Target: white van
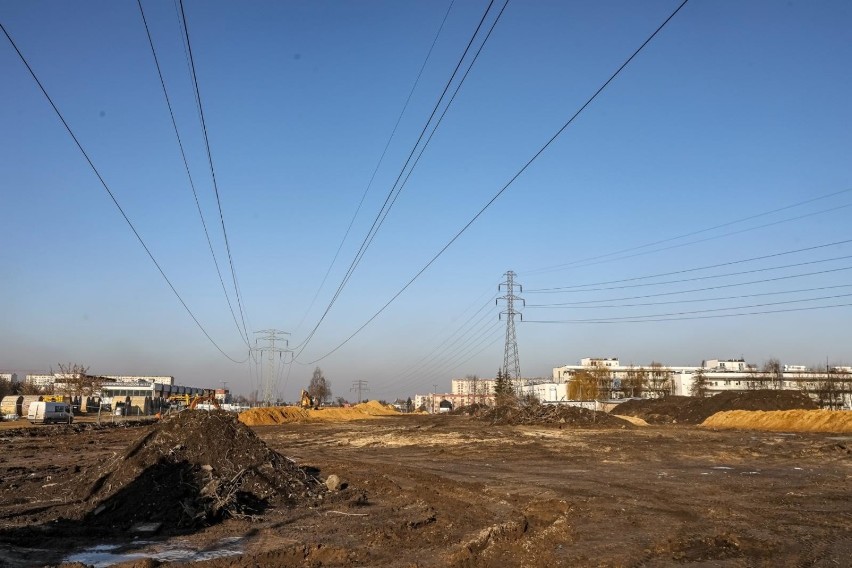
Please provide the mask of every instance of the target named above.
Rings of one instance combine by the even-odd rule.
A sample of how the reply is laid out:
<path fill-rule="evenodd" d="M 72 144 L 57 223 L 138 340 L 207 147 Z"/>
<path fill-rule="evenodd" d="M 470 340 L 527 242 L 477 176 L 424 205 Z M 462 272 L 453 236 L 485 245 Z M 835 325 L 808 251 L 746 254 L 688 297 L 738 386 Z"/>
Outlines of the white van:
<path fill-rule="evenodd" d="M 73 420 L 70 405 L 66 403 L 56 402 L 43 402 L 37 401 L 30 404 L 28 411 L 27 419 L 34 424 L 63 423 L 71 423 Z"/>

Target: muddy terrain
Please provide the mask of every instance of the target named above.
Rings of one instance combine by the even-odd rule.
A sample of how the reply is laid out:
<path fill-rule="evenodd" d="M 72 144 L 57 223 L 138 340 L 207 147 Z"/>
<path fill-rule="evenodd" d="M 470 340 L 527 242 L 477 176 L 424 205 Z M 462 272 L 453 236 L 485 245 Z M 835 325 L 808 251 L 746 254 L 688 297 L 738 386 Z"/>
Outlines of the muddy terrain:
<path fill-rule="evenodd" d="M 249 478 L 234 447 L 214 433 L 187 429 L 188 441 L 173 443 L 180 429 L 151 433 L 157 426 L 70 430 L 61 426 L 39 427 L 39 435 L 0 431 L 0 566 L 91 565 L 159 566 L 174 561 L 196 561 L 198 566 L 843 566 L 852 558 L 852 438 L 843 435 L 721 431 L 677 424 L 640 427 L 571 428 L 570 421 L 548 426 L 506 425 L 464 416 L 418 416 L 378 417 L 352 422 L 299 423 L 251 428 L 268 450 L 245 435 L 246 460 L 272 459 L 276 469 Z M 293 481 L 294 495 L 257 501 L 253 492 L 284 486 Z M 135 491 L 101 487 L 91 496 L 92 486 L 107 473 Z M 166 476 L 147 475 L 144 485 L 134 481 L 153 468 Z M 210 506 L 235 495 L 231 509 Z"/>

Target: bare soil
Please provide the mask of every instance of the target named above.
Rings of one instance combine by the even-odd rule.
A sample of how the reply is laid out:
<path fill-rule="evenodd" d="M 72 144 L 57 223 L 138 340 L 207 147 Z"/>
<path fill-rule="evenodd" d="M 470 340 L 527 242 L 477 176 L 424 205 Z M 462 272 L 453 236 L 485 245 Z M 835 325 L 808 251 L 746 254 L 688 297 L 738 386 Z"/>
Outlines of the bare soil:
<path fill-rule="evenodd" d="M 713 396 L 704 398 L 681 396 L 670 396 L 654 399 L 635 399 L 619 404 L 612 413 L 643 418 L 647 423 L 665 424 L 699 424 L 717 412 L 736 410 L 759 411 L 772 411 L 802 409 L 809 410 L 820 408 L 806 394 L 796 391 L 764 389 L 744 392 L 723 392 Z"/>
<path fill-rule="evenodd" d="M 128 462 L 146 472 L 168 446 L 154 426 L 73 430 L 60 426 L 37 427 L 50 435 L 25 435 L 13 430 L 0 432 L 0 566 L 54 566 L 95 545 L 121 546 L 121 553 L 137 553 L 125 566 L 156 566 L 168 563 L 161 551 L 178 546 L 200 552 L 198 566 L 643 566 L 844 566 L 852 556 L 852 438 L 834 435 L 717 431 L 685 425 L 605 428 L 501 425 L 465 416 L 416 415 L 337 423 L 303 423 L 251 428 L 270 448 L 264 449 L 248 438 L 236 446 L 276 452 L 300 469 L 278 468 L 276 477 L 289 482 L 307 474 L 323 482 L 333 473 L 343 480 L 343 489 L 325 490 L 309 482 L 302 497 L 285 500 L 269 499 L 263 510 L 207 516 L 199 523 L 164 523 L 155 534 L 134 533 L 119 512 L 112 523 L 96 523 L 88 512 L 112 498 L 113 511 L 140 511 L 145 495 L 80 497 L 106 470 L 121 478 Z M 181 482 L 197 488 L 199 472 L 227 470 L 216 455 L 227 453 L 229 440 L 210 431 L 187 430 L 184 456 L 172 461 L 190 466 Z M 179 510 L 187 496 L 164 492 L 160 508 Z M 226 548 L 241 555 L 214 558 L 216 551 Z M 260 488 L 242 487 L 251 494 Z"/>

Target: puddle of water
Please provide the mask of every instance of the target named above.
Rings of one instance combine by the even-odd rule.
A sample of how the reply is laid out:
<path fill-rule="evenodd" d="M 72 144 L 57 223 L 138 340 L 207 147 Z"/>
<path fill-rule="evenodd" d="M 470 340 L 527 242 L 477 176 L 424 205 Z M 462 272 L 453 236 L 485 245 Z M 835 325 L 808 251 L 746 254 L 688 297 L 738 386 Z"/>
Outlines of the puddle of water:
<path fill-rule="evenodd" d="M 170 542 L 155 544 L 149 541 L 141 541 L 128 545 L 100 545 L 69 555 L 62 562 L 78 562 L 98 568 L 102 568 L 125 562 L 149 558 L 164 562 L 195 562 L 242 554 L 241 543 L 242 537 L 229 537 L 218 542 L 213 549 L 198 550 L 187 547 L 185 542 Z M 144 546 L 153 545 L 149 550 L 145 550 Z"/>
<path fill-rule="evenodd" d="M 735 469 L 733 467 L 725 466 L 714 466 L 710 469 L 719 470 L 731 470 Z"/>

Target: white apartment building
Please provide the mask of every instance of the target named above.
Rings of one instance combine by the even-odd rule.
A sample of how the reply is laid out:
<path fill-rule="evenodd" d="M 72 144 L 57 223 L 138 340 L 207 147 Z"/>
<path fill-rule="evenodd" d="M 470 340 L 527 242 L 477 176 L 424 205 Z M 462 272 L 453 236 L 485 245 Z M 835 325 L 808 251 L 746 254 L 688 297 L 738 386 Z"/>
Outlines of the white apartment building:
<path fill-rule="evenodd" d="M 597 377 L 599 395 L 614 399 L 631 397 L 631 378 L 635 379 L 640 372 L 644 382 L 639 395 L 645 397 L 661 396 L 668 394 L 686 396 L 690 395 L 699 370 L 704 374 L 707 396 L 726 391 L 742 391 L 770 388 L 797 390 L 807 393 L 823 407 L 852 409 L 852 367 L 839 366 L 831 367 L 828 372 L 824 370 L 811 370 L 803 365 L 785 365 L 777 376 L 759 371 L 757 366 L 746 362 L 743 358 L 722 360 L 718 359 L 705 360 L 700 367 L 684 366 L 667 366 L 656 363 L 647 366 L 621 365 L 617 359 L 586 358 L 581 360 L 581 365 L 565 365 L 553 369 L 553 385 L 538 385 L 526 392 L 535 395 L 544 402 L 563 402 L 569 399 L 570 383 L 583 373 Z M 560 385 L 565 385 L 565 389 L 559 389 Z"/>
<path fill-rule="evenodd" d="M 0 381 L 5 381 L 11 383 L 15 383 L 19 380 L 16 373 L 0 373 Z"/>
<path fill-rule="evenodd" d="M 25 383 L 31 385 L 41 388 L 49 386 L 53 386 L 56 380 L 55 374 L 27 374 L 25 377 Z"/>
<path fill-rule="evenodd" d="M 106 379 L 116 382 L 123 383 L 134 383 L 145 382 L 173 386 L 175 380 L 173 376 L 140 376 L 132 375 L 134 376 L 124 375 L 101 375 Z"/>

